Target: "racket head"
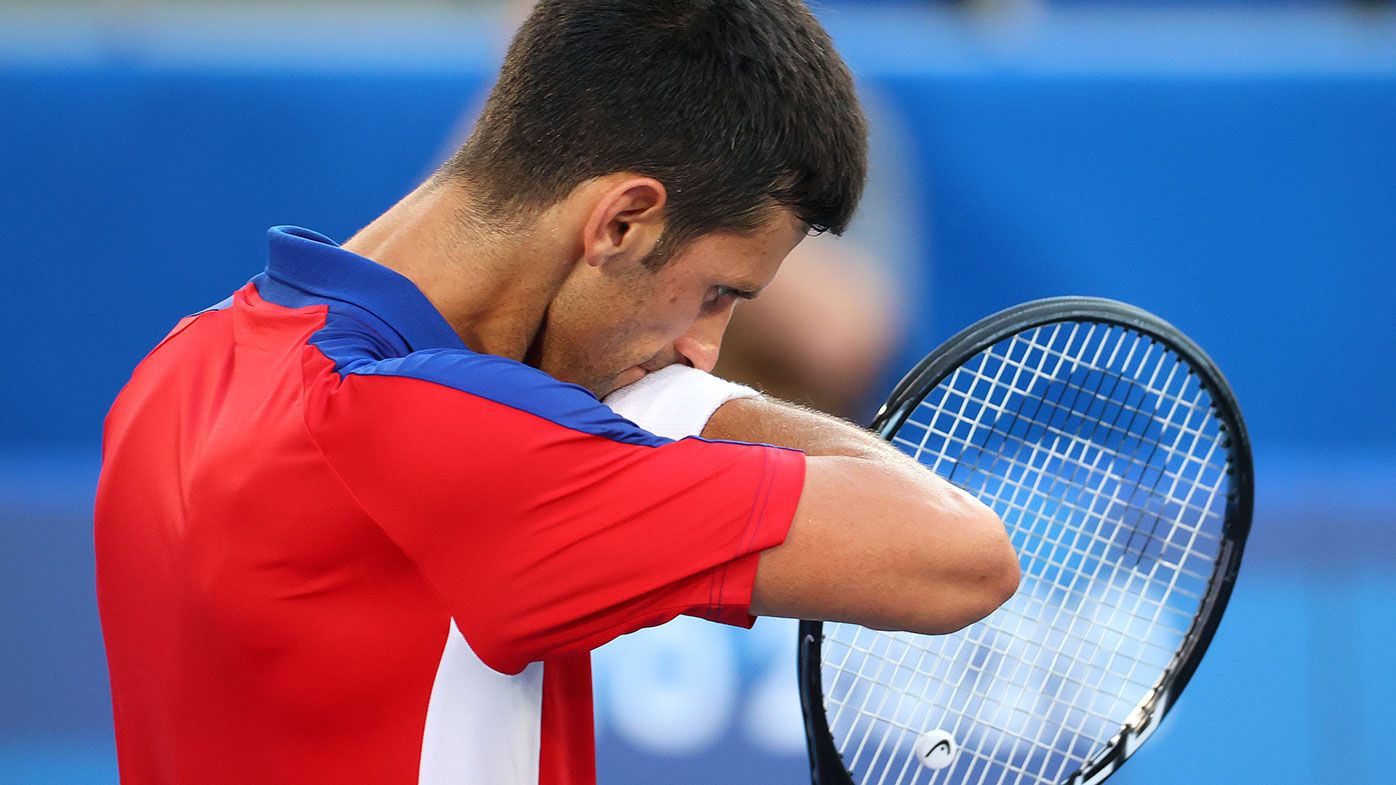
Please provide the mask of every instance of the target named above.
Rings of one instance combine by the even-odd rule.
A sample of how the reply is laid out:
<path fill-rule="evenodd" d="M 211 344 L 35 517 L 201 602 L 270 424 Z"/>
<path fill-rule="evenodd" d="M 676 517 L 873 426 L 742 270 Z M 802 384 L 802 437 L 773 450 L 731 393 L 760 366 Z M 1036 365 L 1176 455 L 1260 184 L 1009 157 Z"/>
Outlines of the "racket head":
<path fill-rule="evenodd" d="M 892 441 L 929 397 L 968 364 L 1019 336 L 1033 335 L 1055 325 L 1096 325 L 1155 345 L 1172 357 L 1195 379 L 1195 389 L 1206 396 L 1225 460 L 1226 490 L 1215 558 L 1196 612 L 1166 666 L 1110 737 L 1096 741 L 1088 754 L 1054 777 L 1014 777 L 1014 783 L 1088 785 L 1105 781 L 1152 734 L 1189 682 L 1217 629 L 1235 583 L 1251 521 L 1253 505 L 1253 468 L 1249 439 L 1235 397 L 1220 370 L 1199 346 L 1170 324 L 1145 310 L 1113 300 L 1088 297 L 1057 297 L 1025 303 L 990 316 L 961 331 L 928 355 L 898 383 L 872 424 L 873 431 Z M 801 699 L 813 780 L 818 785 L 874 785 L 856 778 L 842 756 L 826 713 L 823 665 L 825 624 L 817 621 L 800 622 L 798 660 Z M 917 773 L 913 762 L 910 782 L 942 785 L 953 770 Z M 979 782 L 992 783 L 988 764 L 975 770 Z M 898 773 L 880 778 L 890 783 L 903 781 L 908 768 L 904 764 Z M 953 635 L 960 636 L 995 619 L 997 613 Z M 1030 580 L 1032 564 L 1024 563 L 1024 588 Z M 867 630 L 872 637 L 897 635 Z M 834 625 L 859 630 L 855 625 Z"/>

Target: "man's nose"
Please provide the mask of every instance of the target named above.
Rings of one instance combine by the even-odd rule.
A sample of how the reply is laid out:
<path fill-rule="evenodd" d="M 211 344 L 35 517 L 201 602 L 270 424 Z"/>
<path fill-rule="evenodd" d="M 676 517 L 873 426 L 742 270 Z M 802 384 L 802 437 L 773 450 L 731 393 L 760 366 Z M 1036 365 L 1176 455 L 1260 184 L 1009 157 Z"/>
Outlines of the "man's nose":
<path fill-rule="evenodd" d="M 711 373 L 717 364 L 723 335 L 731 315 L 731 308 L 701 318 L 682 336 L 675 343 L 675 350 L 694 367 L 705 372 Z"/>

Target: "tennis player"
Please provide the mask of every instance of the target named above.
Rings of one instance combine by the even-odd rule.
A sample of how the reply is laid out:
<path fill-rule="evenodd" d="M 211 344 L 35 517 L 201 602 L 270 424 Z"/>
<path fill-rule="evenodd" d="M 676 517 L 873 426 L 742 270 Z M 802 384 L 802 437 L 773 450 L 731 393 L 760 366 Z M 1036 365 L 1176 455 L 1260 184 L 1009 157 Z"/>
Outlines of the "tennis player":
<path fill-rule="evenodd" d="M 110 667 L 120 771 L 124 783 L 560 785 L 595 781 L 589 652 L 617 636 L 685 614 L 748 627 L 756 614 L 841 620 L 939 634 L 984 617 L 1016 589 L 1017 565 L 1001 524 L 989 510 L 857 427 L 770 399 L 710 375 L 735 301 L 756 296 L 807 232 L 845 228 L 865 177 L 865 132 L 850 75 L 810 12 L 796 0 L 544 1 L 520 28 L 475 133 L 434 177 L 342 245 L 305 228 L 272 228 L 267 268 L 224 302 L 182 321 L 138 366 L 107 417 L 96 516 L 98 598 Z"/>

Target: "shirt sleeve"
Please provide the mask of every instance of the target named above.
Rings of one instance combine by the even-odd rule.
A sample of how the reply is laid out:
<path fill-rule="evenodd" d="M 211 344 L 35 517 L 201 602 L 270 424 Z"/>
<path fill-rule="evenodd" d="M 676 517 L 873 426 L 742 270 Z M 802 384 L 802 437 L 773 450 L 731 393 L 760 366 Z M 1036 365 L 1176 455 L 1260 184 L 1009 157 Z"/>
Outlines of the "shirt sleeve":
<path fill-rule="evenodd" d="M 759 552 L 785 540 L 804 484 L 804 454 L 761 445 L 657 437 L 613 413 L 582 388 L 564 384 L 524 365 L 485 355 L 424 359 L 413 358 L 309 386 L 306 403 L 309 432 L 356 501 L 416 566 L 440 596 L 475 653 L 494 669 L 511 674 L 542 658 L 593 649 L 620 635 L 667 621 L 682 613 L 746 627 Z"/>

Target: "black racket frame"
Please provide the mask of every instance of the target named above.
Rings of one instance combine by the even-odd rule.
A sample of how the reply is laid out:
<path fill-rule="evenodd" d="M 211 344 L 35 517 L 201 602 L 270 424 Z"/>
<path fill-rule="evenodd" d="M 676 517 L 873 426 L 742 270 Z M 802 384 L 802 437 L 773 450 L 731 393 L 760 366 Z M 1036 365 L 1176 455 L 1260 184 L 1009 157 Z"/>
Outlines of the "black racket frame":
<path fill-rule="evenodd" d="M 930 353 L 898 383 L 874 419 L 870 429 L 889 440 L 930 391 L 964 363 L 991 346 L 1018 333 L 1052 323 L 1082 321 L 1123 326 L 1166 346 L 1183 360 L 1210 396 L 1226 438 L 1230 484 L 1217 563 L 1198 613 L 1177 654 L 1158 682 L 1102 751 L 1063 780 L 1063 785 L 1097 785 L 1114 773 L 1158 727 L 1192 677 L 1216 631 L 1234 587 L 1253 512 L 1254 473 L 1249 438 L 1233 392 L 1217 366 L 1198 345 L 1166 321 L 1138 307 L 1106 298 L 1071 296 L 1037 300 L 1011 307 L 985 318 L 961 331 Z M 799 626 L 798 667 L 801 700 L 813 785 L 857 785 L 834 745 L 824 710 L 821 666 L 822 622 L 805 620 Z"/>

